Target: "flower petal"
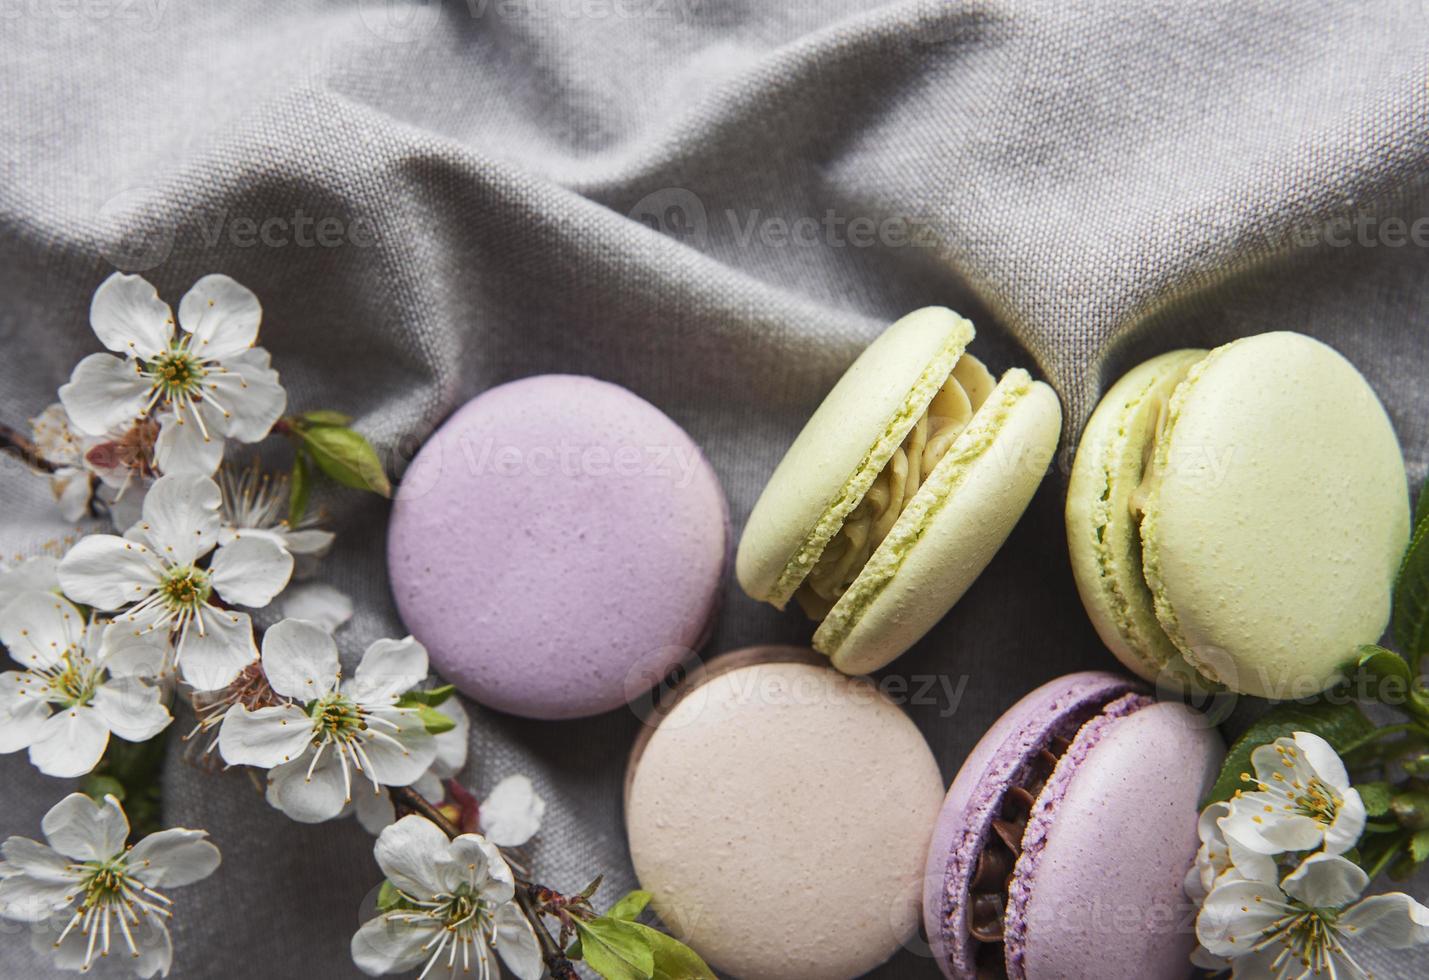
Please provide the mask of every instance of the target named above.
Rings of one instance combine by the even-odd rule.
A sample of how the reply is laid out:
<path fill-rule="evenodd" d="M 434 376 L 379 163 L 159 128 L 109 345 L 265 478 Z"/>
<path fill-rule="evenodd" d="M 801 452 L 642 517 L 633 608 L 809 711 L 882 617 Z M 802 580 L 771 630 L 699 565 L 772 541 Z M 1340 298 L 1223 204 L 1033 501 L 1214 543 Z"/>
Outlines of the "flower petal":
<path fill-rule="evenodd" d="M 107 796 L 102 804 L 81 793 L 73 793 L 63 799 L 48 811 L 41 823 L 42 830 L 49 844 L 60 853 L 78 861 L 104 861 L 122 852 L 129 832 L 129 824 L 121 807 L 115 797 Z"/>
<path fill-rule="evenodd" d="M 340 763 L 330 749 L 313 770 L 310 779 L 307 773 L 312 754 L 307 753 L 292 762 L 276 767 L 270 771 L 267 795 L 268 802 L 295 821 L 305 823 L 317 823 L 332 819 L 339 815 L 348 801 Z"/>
<path fill-rule="evenodd" d="M 1342 791 L 1341 802 L 1337 808 L 1335 817 L 1329 828 L 1324 831 L 1324 851 L 1330 854 L 1342 854 L 1357 845 L 1365 827 L 1367 817 L 1363 800 L 1357 790 L 1350 788 Z"/>
<path fill-rule="evenodd" d="M 51 707 L 34 690 L 36 683 L 31 675 L 18 672 L 6 672 L 0 675 L 0 754 L 13 752 L 28 748 L 38 736 L 44 721 L 51 715 Z"/>
<path fill-rule="evenodd" d="M 354 608 L 351 598 L 335 588 L 325 583 L 299 583 L 288 588 L 282 593 L 279 601 L 281 613 L 284 617 L 309 621 L 330 634 L 353 617 Z"/>
<path fill-rule="evenodd" d="M 89 707 L 69 707 L 54 713 L 42 723 L 28 751 L 30 762 L 44 774 L 60 778 L 78 777 L 89 773 L 98 763 L 108 743 L 110 733 L 99 712 Z"/>
<path fill-rule="evenodd" d="M 1310 856 L 1282 880 L 1282 887 L 1286 895 L 1314 908 L 1339 908 L 1355 902 L 1370 882 L 1365 872 L 1355 864 L 1342 857 L 1320 853 Z"/>
<path fill-rule="evenodd" d="M 162 473 L 172 476 L 213 476 L 223 458 L 225 448 L 224 429 L 215 424 L 209 425 L 209 412 L 205 412 L 205 429 L 196 424 L 189 414 L 181 418 L 172 411 L 165 411 L 159 416 L 160 430 L 154 446 L 154 461 Z"/>
<path fill-rule="evenodd" d="M 140 632 L 126 622 L 112 622 L 103 626 L 99 644 L 100 658 L 111 677 L 155 678 L 163 672 L 170 650 L 170 640 L 168 634 L 161 631 Z"/>
<path fill-rule="evenodd" d="M 1359 902 L 1342 913 L 1338 921 L 1340 928 L 1353 937 L 1392 949 L 1401 949 L 1429 943 L 1429 909 L 1406 894 L 1397 892 L 1371 896 Z"/>
<path fill-rule="evenodd" d="M 287 396 L 279 381 L 279 374 L 269 366 L 270 356 L 261 348 L 252 348 L 223 359 L 223 371 L 211 371 L 203 383 L 209 400 L 225 410 L 224 429 L 231 438 L 248 443 L 256 442 L 266 437 L 287 407 Z"/>
<path fill-rule="evenodd" d="M 530 779 L 524 775 L 516 774 L 502 779 L 481 803 L 479 813 L 481 830 L 493 843 L 502 847 L 518 847 L 528 842 L 538 831 L 546 809 L 545 801 L 537 794 Z"/>
<path fill-rule="evenodd" d="M 529 920 L 514 902 L 507 902 L 498 909 L 493 917 L 493 943 L 505 966 L 521 980 L 539 980 L 544 970 L 544 963 L 539 944 Z"/>
<path fill-rule="evenodd" d="M 227 602 L 254 608 L 266 606 L 287 584 L 291 576 L 293 565 L 293 556 L 268 539 L 241 537 L 217 550 L 211 564 L 212 582 L 215 589 Z"/>
<path fill-rule="evenodd" d="M 132 742 L 146 741 L 171 724 L 171 715 L 161 701 L 161 691 L 134 677 L 110 678 L 95 693 L 92 704 L 100 719 L 113 734 Z"/>
<path fill-rule="evenodd" d="M 388 738 L 370 737 L 361 746 L 371 764 L 371 776 L 384 786 L 407 786 L 420 778 L 432 764 L 436 751 L 435 741 L 413 710 L 388 708 L 374 714 L 398 726 L 396 730 L 383 730 Z"/>
<path fill-rule="evenodd" d="M 210 274 L 199 279 L 181 299 L 178 312 L 180 325 L 193 336 L 190 350 L 202 360 L 219 359 L 251 347 L 257 338 L 262 315 L 261 306 L 254 293 L 226 275 Z"/>
<path fill-rule="evenodd" d="M 1282 893 L 1274 884 L 1237 880 L 1216 887 L 1206 899 L 1196 920 L 1196 935 L 1201 945 L 1212 955 L 1227 957 L 1240 956 L 1252 947 L 1263 931 L 1282 916 L 1291 912 Z"/>
<path fill-rule="evenodd" d="M 50 555 L 38 555 L 23 559 L 8 567 L 0 569 L 0 610 L 21 593 L 31 591 L 55 591 L 59 590 L 58 571 L 58 558 Z"/>
<path fill-rule="evenodd" d="M 262 656 L 264 671 L 273 690 L 282 696 L 309 703 L 337 688 L 340 669 L 338 650 L 330 634 L 314 624 L 296 619 L 286 619 L 269 628 L 264 635 Z"/>
<path fill-rule="evenodd" d="M 79 602 L 101 609 L 114 610 L 141 599 L 156 589 L 163 569 L 157 558 L 148 547 L 114 535 L 93 534 L 82 538 L 66 553 L 59 566 L 58 577 L 66 595 Z"/>
<path fill-rule="evenodd" d="M 168 305 L 161 300 L 155 288 L 140 276 L 115 272 L 98 287 L 92 299 L 90 311 L 91 325 L 100 342 L 111 351 L 148 359 L 167 350 L 173 334 L 173 314 Z"/>
<path fill-rule="evenodd" d="M 219 752 L 228 765 L 248 765 L 268 769 L 290 762 L 302 755 L 312 740 L 312 722 L 305 712 L 296 705 L 265 706 L 251 711 L 241 704 L 229 709 L 222 721 L 219 734 Z"/>
<path fill-rule="evenodd" d="M 128 854 L 126 863 L 132 874 L 146 885 L 156 888 L 178 887 L 194 883 L 211 875 L 221 862 L 221 856 L 217 847 L 208 840 L 205 831 L 180 828 L 172 828 L 148 835 L 136 844 Z"/>
<path fill-rule="evenodd" d="M 186 476 L 166 475 L 158 479 L 148 491 L 143 506 L 143 522 L 138 526 L 157 555 L 168 565 L 189 565 L 212 549 L 217 543 L 221 494 L 217 484 L 206 476 Z"/>
<path fill-rule="evenodd" d="M 49 667 L 59 664 L 67 653 L 80 650 L 85 633 L 84 618 L 70 602 L 51 592 L 28 592 L 17 597 L 0 611 L 0 641 L 16 661 L 27 667 Z"/>
<path fill-rule="evenodd" d="M 1343 761 L 1330 744 L 1323 737 L 1304 731 L 1294 733 L 1293 741 L 1302 754 L 1305 760 L 1322 781 L 1342 793 L 1350 787 L 1350 780 Z"/>
<path fill-rule="evenodd" d="M 128 423 L 143 413 L 148 387 L 133 361 L 126 361 L 109 354 L 95 353 L 83 358 L 73 370 L 70 381 L 58 388 L 58 394 L 75 429 L 88 435 L 99 436 Z"/>
<path fill-rule="evenodd" d="M 457 696 L 453 696 L 435 709 L 453 720 L 455 728 L 434 736 L 436 744 L 436 756 L 430 768 L 440 780 L 454 777 L 465 765 L 469 748 L 470 722 L 468 715 Z"/>
<path fill-rule="evenodd" d="M 419 815 L 407 815 L 381 832 L 374 847 L 374 857 L 386 877 L 398 888 L 414 898 L 427 899 L 442 893 L 453 865 L 448 838 L 434 823 Z"/>
<path fill-rule="evenodd" d="M 353 936 L 350 945 L 350 952 L 355 965 L 368 976 L 375 976 L 408 971 L 424 962 L 431 954 L 428 944 L 436 939 L 444 927 L 435 919 L 414 922 L 383 915 L 367 920 Z"/>
<path fill-rule="evenodd" d="M 4 842 L 3 851 L 6 873 L 0 880 L 0 917 L 23 922 L 42 922 L 56 910 L 69 904 L 78 890 L 79 875 L 71 869 L 71 862 L 50 847 L 27 838 L 11 837 Z"/>
<path fill-rule="evenodd" d="M 334 532 L 315 528 L 289 531 L 282 535 L 281 544 L 293 555 L 322 555 L 330 548 L 336 536 Z"/>
<path fill-rule="evenodd" d="M 368 704 L 389 703 L 405 692 L 421 684 L 426 678 L 428 671 L 428 655 L 425 647 L 409 635 L 402 640 L 380 639 L 369 645 L 363 655 L 353 678 L 344 688 L 344 692 L 360 703 Z"/>
<path fill-rule="evenodd" d="M 254 642 L 251 618 L 247 614 L 206 606 L 203 610 L 204 633 L 191 626 L 181 641 L 177 656 L 182 679 L 197 691 L 217 690 L 230 684 L 246 666 L 259 656 Z"/>
<path fill-rule="evenodd" d="M 509 866 L 493 843 L 480 835 L 463 834 L 453 840 L 449 851 L 452 863 L 449 871 L 448 890 L 454 892 L 463 885 L 468 887 L 486 903 L 497 905 L 510 901 L 514 893 L 514 878 Z"/>
<path fill-rule="evenodd" d="M 384 789 L 371 793 L 369 787 L 355 787 L 353 797 L 353 810 L 360 825 L 369 833 L 376 836 L 396 820 L 395 808 L 389 793 Z"/>

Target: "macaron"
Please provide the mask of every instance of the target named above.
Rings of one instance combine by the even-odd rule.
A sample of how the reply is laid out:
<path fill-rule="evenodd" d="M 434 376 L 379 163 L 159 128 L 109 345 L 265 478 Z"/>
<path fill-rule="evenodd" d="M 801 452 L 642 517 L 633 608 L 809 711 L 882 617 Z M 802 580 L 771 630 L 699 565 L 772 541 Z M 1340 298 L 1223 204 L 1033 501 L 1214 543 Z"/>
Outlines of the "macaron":
<path fill-rule="evenodd" d="M 625 786 L 625 817 L 631 856 L 640 883 L 666 926 L 722 973 L 751 980 L 857 977 L 883 963 L 916 933 L 924 858 L 944 790 L 939 770 L 925 739 L 905 713 L 867 681 L 838 674 L 818 654 L 803 648 L 760 647 L 720 656 L 676 691 L 676 698 L 643 733 L 630 757 Z"/>
<path fill-rule="evenodd" d="M 1239 692 L 1275 699 L 1308 697 L 1336 683 L 1361 646 L 1377 640 L 1388 622 L 1393 581 L 1410 532 L 1408 486 L 1401 450 L 1385 410 L 1361 373 L 1334 349 L 1299 333 L 1275 332 L 1243 338 L 1213 350 L 1177 350 L 1135 367 L 1109 390 L 1087 423 L 1072 470 L 1065 510 L 1072 569 L 1084 604 L 1103 642 L 1130 669 L 1145 679 L 1183 688 L 1219 684 Z"/>
<path fill-rule="evenodd" d="M 390 584 L 400 614 L 409 631 L 428 649 L 434 668 L 466 695 L 491 708 L 533 719 L 565 719 L 604 713 L 647 691 L 663 674 L 704 642 L 716 612 L 728 553 L 728 511 L 718 478 L 690 436 L 659 410 L 623 387 L 587 377 L 546 374 L 491 388 L 455 412 L 421 447 L 396 492 L 388 533 Z"/>
<path fill-rule="evenodd" d="M 859 675 L 885 666 L 915 643 L 955 604 L 1006 540 L 1048 469 L 1060 433 L 1061 409 L 1053 391 L 1018 367 L 997 378 L 966 349 L 974 336 L 973 324 L 950 310 L 932 306 L 912 313 L 887 328 L 849 367 L 791 445 L 750 514 L 736 556 L 736 576 L 747 595 L 782 608 L 795 599 L 818 624 L 812 645 L 842 671 Z"/>
<path fill-rule="evenodd" d="M 1191 972 L 1189 957 L 1195 945 L 1192 910 L 1183 894 L 1183 880 L 1196 855 L 1199 802 L 1214 780 L 1225 751 L 1219 736 L 1203 717 L 1178 703 L 1158 703 L 1137 684 L 1111 674 L 1084 671 L 1045 683 L 1009 709 L 976 745 L 953 782 L 939 815 L 927 858 L 923 904 L 924 925 L 936 963 L 951 980 L 1184 980 Z"/>

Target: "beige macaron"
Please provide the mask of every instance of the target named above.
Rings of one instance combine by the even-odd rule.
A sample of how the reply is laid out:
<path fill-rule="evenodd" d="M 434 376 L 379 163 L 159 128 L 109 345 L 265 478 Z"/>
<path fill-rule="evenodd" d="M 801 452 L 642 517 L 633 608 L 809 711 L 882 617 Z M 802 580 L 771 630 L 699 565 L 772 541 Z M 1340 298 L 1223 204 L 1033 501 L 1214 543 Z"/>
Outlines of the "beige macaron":
<path fill-rule="evenodd" d="M 965 350 L 975 335 L 972 324 L 949 309 L 932 307 L 913 312 L 888 328 L 851 365 L 798 435 L 750 514 L 735 558 L 738 581 L 751 597 L 783 608 L 793 598 L 819 623 L 812 644 L 845 673 L 865 673 L 885 666 L 922 637 L 957 601 L 1001 547 L 1047 472 L 1060 433 L 1061 407 L 1052 389 L 1015 367 L 997 379 Z"/>

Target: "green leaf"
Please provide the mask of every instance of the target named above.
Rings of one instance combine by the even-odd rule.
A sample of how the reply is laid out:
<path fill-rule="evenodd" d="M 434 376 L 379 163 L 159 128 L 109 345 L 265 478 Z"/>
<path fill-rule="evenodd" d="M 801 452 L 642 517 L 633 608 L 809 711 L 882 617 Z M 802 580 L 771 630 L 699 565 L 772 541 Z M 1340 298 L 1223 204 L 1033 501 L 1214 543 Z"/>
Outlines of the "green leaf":
<path fill-rule="evenodd" d="M 320 426 L 301 430 L 300 438 L 321 471 L 336 482 L 355 489 L 372 491 L 384 496 L 391 496 L 391 486 L 375 450 L 367 439 L 353 429 L 334 426 Z"/>
<path fill-rule="evenodd" d="M 454 690 L 454 685 L 448 684 L 429 689 L 413 689 L 406 692 L 398 699 L 399 706 L 409 707 L 418 705 L 439 706 L 449 699 Z"/>
<path fill-rule="evenodd" d="M 1389 812 L 1392 796 L 1392 790 L 1389 784 L 1383 781 L 1358 784 L 1354 787 L 1359 793 L 1364 804 L 1367 816 L 1372 817 L 1381 816 Z"/>
<path fill-rule="evenodd" d="M 379 890 L 376 901 L 378 911 L 384 913 L 395 908 L 404 901 L 397 887 L 389 880 L 384 880 Z"/>
<path fill-rule="evenodd" d="M 1429 649 L 1429 518 L 1420 521 L 1414 530 L 1396 579 L 1393 601 L 1392 632 L 1396 642 L 1408 660 L 1417 667 L 1421 659 Z"/>
<path fill-rule="evenodd" d="M 1287 703 L 1277 705 L 1256 721 L 1230 749 L 1218 778 L 1201 807 L 1228 799 L 1238 790 L 1244 787 L 1243 774 L 1254 774 L 1250 756 L 1257 747 L 1301 731 L 1319 735 L 1338 751 L 1364 737 L 1374 730 L 1374 726 L 1355 704 L 1317 701 L 1309 704 Z"/>
<path fill-rule="evenodd" d="M 456 726 L 456 722 L 447 715 L 426 704 L 422 704 L 415 706 L 419 717 L 428 732 L 433 735 L 438 735 L 453 730 Z"/>
<path fill-rule="evenodd" d="M 1429 829 L 1418 831 L 1410 840 L 1410 853 L 1415 863 L 1419 864 L 1429 859 Z"/>
<path fill-rule="evenodd" d="M 347 427 L 352 421 L 352 417 L 340 412 L 329 410 L 312 410 L 302 413 L 299 418 L 302 422 L 314 426 Z"/>
<path fill-rule="evenodd" d="M 654 960 L 652 977 L 656 980 L 716 980 L 715 976 L 706 963 L 691 949 L 668 934 L 641 923 L 631 923 L 642 932 L 650 947 Z"/>
<path fill-rule="evenodd" d="M 1417 529 L 1429 521 L 1429 479 L 1426 479 L 1425 485 L 1421 489 L 1418 497 L 1413 526 Z"/>
<path fill-rule="evenodd" d="M 625 920 L 633 920 L 639 917 L 651 899 L 651 893 L 639 890 L 629 892 L 608 909 L 605 915 L 611 918 Z"/>
<path fill-rule="evenodd" d="M 306 452 L 299 450 L 295 456 L 290 476 L 288 510 L 287 518 L 289 526 L 296 526 L 306 512 L 312 488 L 313 462 Z"/>
<path fill-rule="evenodd" d="M 1378 645 L 1368 644 L 1360 647 L 1360 655 L 1357 665 L 1357 680 L 1355 690 L 1363 692 L 1366 698 L 1379 702 L 1398 706 L 1403 704 L 1412 689 L 1414 678 L 1410 666 L 1399 653 Z"/>
<path fill-rule="evenodd" d="M 119 780 L 111 776 L 91 774 L 85 780 L 82 788 L 84 794 L 101 803 L 106 795 L 112 795 L 122 803 L 126 795 L 124 786 Z"/>
<path fill-rule="evenodd" d="M 654 956 L 648 940 L 637 924 L 607 917 L 599 917 L 590 921 L 576 920 L 584 962 L 607 980 L 650 980 L 654 975 Z"/>

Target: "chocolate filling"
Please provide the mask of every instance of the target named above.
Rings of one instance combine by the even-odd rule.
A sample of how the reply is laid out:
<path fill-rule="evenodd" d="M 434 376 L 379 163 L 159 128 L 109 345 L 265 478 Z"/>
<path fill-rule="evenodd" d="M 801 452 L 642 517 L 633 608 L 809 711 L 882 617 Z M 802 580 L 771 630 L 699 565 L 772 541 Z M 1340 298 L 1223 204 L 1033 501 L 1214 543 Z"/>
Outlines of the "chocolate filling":
<path fill-rule="evenodd" d="M 1010 883 L 1016 862 L 1022 850 L 1022 841 L 1033 806 L 1060 759 L 1070 747 L 1070 739 L 1054 735 L 1048 744 L 1037 753 L 1024 768 L 1020 778 L 1006 791 L 1000 805 L 1000 815 L 992 821 L 992 833 L 985 843 L 969 888 L 968 924 L 971 936 L 978 945 L 975 953 L 978 980 L 1003 980 L 1007 977 L 1003 946 L 1005 917 Z"/>

